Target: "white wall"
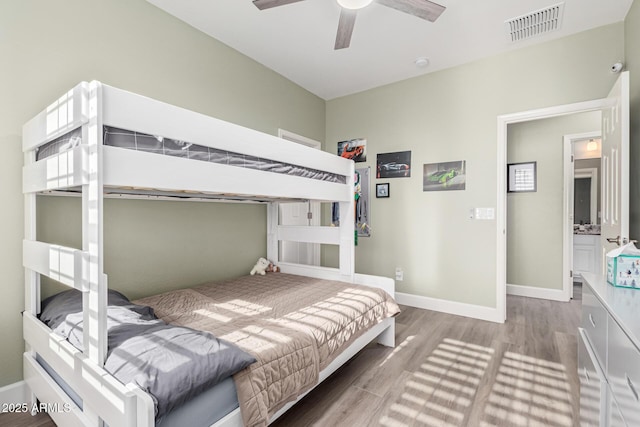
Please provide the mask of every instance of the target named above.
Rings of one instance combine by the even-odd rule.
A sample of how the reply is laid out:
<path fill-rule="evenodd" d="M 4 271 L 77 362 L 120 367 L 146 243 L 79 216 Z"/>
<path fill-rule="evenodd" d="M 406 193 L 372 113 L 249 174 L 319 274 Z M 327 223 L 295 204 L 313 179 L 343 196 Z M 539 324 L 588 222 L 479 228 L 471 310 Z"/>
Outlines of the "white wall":
<path fill-rule="evenodd" d="M 263 66 L 205 35 L 142 0 L 67 0 L 63 1 L 21 0 L 0 2 L 0 116 L 0 195 L 3 205 L 0 215 L 0 269 L 3 274 L 3 292 L 0 301 L 1 347 L 0 386 L 18 381 L 22 377 L 21 360 L 23 345 L 20 313 L 23 308 L 23 275 L 21 255 L 23 232 L 23 201 L 21 193 L 21 126 L 60 95 L 82 80 L 98 79 L 108 84 L 155 98 L 275 135 L 282 128 L 318 140 L 324 140 L 324 101 Z M 251 206 L 165 202 L 107 201 L 106 207 L 106 270 L 112 286 L 134 297 L 248 272 L 258 257 L 266 252 L 266 217 L 264 206 Z M 48 199 L 38 230 L 46 239 L 79 244 L 79 230 L 70 219 L 79 219 L 78 200 Z"/>
<path fill-rule="evenodd" d="M 621 22 L 558 40 L 514 51 L 461 66 L 374 89 L 327 102 L 326 151 L 335 152 L 336 141 L 359 137 L 368 138 L 368 165 L 375 167 L 376 153 L 412 150 L 412 178 L 391 179 L 391 198 L 371 200 L 372 238 L 358 240 L 356 270 L 360 272 L 393 277 L 396 265 L 404 268 L 404 281 L 397 283 L 397 291 L 422 296 L 490 307 L 496 307 L 496 221 L 473 221 L 468 219 L 469 209 L 475 207 L 496 207 L 497 185 L 497 115 L 605 97 L 617 77 L 609 72 L 610 65 L 624 56 L 624 28 Z M 465 191 L 439 192 L 422 192 L 422 164 L 451 161 L 466 160 L 467 182 Z M 325 262 L 332 262 L 336 254 L 325 250 Z"/>

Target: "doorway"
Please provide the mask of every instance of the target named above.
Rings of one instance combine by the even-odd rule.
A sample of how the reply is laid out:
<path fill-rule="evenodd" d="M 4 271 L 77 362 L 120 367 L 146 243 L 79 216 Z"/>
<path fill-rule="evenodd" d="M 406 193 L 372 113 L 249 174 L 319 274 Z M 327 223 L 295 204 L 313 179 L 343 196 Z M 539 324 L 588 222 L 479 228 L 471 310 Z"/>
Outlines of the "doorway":
<path fill-rule="evenodd" d="M 564 259 L 571 255 L 573 222 L 568 222 L 568 204 L 566 200 L 565 175 L 574 165 L 563 160 L 563 141 L 568 133 L 594 131 L 600 133 L 602 115 L 600 111 L 592 111 L 517 123 L 508 125 L 507 161 L 509 165 L 509 177 L 513 179 L 513 170 L 532 163 L 536 166 L 530 175 L 531 187 L 509 185 L 510 191 L 507 195 L 507 294 L 566 302 L 570 299 L 571 277 L 571 261 Z"/>
<path fill-rule="evenodd" d="M 497 240 L 496 301 L 497 316 L 503 323 L 506 318 L 506 284 L 507 234 L 506 223 L 507 217 L 506 182 L 507 148 L 507 126 L 512 124 L 592 111 L 602 111 L 602 159 L 603 173 L 602 196 L 603 203 L 601 227 L 602 235 L 599 259 L 604 261 L 604 254 L 614 245 L 619 245 L 628 242 L 629 206 L 629 72 L 621 72 L 607 97 L 602 99 L 498 116 L 498 151 L 496 227 Z"/>
<path fill-rule="evenodd" d="M 498 316 L 504 321 L 506 317 L 507 269 L 507 163 L 508 126 L 520 123 L 530 122 L 588 112 L 601 111 L 606 107 L 606 99 L 597 100 L 546 108 L 501 116 L 498 117 L 498 187 L 496 227 L 497 239 L 497 277 L 496 296 Z M 563 246 L 564 254 L 569 250 L 568 242 L 564 242 Z M 567 261 L 563 267 L 567 272 L 567 278 L 570 269 Z M 516 292 L 526 288 L 509 288 Z M 566 291 L 566 300 L 568 300 L 570 291 Z M 562 234 L 568 237 L 568 229 Z M 537 297 L 545 297 L 544 291 Z M 551 299 L 560 299 L 554 294 Z M 546 297 L 550 296 L 547 292 Z M 563 283 L 563 292 L 565 287 Z"/>
<path fill-rule="evenodd" d="M 564 135 L 563 159 L 565 174 L 564 180 L 565 232 L 565 240 L 566 244 L 563 249 L 563 254 L 565 270 L 563 290 L 567 298 L 574 298 L 575 282 L 582 282 L 582 274 L 590 272 L 596 274 L 600 273 L 598 258 L 600 251 L 600 223 L 602 199 L 600 188 L 602 182 L 601 167 L 601 131 L 577 134 Z"/>

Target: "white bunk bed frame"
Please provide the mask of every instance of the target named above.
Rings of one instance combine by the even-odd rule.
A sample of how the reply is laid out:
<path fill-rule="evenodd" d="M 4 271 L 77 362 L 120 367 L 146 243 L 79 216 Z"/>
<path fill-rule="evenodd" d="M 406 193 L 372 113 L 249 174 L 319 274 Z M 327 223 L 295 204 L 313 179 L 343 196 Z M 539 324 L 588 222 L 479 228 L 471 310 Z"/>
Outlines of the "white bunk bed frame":
<path fill-rule="evenodd" d="M 239 196 L 248 200 L 269 200 L 267 210 L 267 257 L 277 262 L 283 272 L 382 288 L 394 297 L 394 280 L 387 278 L 354 274 L 354 231 L 353 162 L 288 141 L 112 87 L 94 81 L 80 83 L 23 126 L 23 191 L 25 198 L 25 238 L 23 244 L 23 262 L 25 269 L 25 306 L 23 325 L 26 348 L 24 355 L 24 378 L 30 390 L 30 401 L 46 403 L 51 410 L 49 414 L 59 426 L 101 426 L 103 421 L 112 426 L 150 427 L 155 424 L 153 401 L 149 395 L 133 384 L 123 385 L 103 369 L 107 346 L 106 314 L 107 310 L 107 277 L 104 272 L 103 229 L 103 202 L 106 188 L 133 187 L 201 198 Z M 345 176 L 347 184 L 341 184 L 219 164 L 117 148 L 103 145 L 103 125 L 181 140 L 197 144 L 285 162 Z M 36 194 L 68 190 L 81 188 L 82 206 L 82 250 L 40 242 L 36 238 Z M 84 351 L 80 351 L 52 331 L 37 319 L 40 309 L 40 280 L 41 274 L 83 292 Z M 278 204 L 286 199 L 340 202 L 341 227 L 283 226 L 278 223 Z M 339 269 L 283 263 L 278 260 L 279 241 L 291 241 L 339 245 Z M 366 332 L 320 373 L 320 383 L 375 338 L 383 345 L 394 347 L 394 319 L 390 317 Z M 77 128 L 81 128 L 82 144 L 67 151 L 36 161 L 37 148 Z M 79 408 L 36 360 L 36 354 L 46 361 L 67 384 L 83 399 L 83 409 Z M 241 412 L 237 409 L 213 425 L 228 427 L 242 425 Z M 272 422 L 296 402 L 290 402 L 273 417 Z"/>

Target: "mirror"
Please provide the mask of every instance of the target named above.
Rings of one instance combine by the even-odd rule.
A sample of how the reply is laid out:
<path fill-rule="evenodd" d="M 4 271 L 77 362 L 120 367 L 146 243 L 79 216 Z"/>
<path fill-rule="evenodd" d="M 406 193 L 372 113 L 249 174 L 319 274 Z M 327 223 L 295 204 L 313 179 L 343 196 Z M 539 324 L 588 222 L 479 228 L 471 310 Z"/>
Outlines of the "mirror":
<path fill-rule="evenodd" d="M 598 185 L 600 164 L 600 159 L 590 159 L 588 160 L 576 160 L 574 174 L 574 224 L 584 225 L 591 224 L 600 224 L 600 189 Z"/>

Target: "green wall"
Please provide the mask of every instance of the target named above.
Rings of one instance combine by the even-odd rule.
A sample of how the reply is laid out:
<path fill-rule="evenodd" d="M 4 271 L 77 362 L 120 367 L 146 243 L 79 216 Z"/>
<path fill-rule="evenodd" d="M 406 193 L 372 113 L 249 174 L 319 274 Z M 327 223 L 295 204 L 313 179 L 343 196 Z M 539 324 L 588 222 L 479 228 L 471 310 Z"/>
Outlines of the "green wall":
<path fill-rule="evenodd" d="M 496 264 L 496 238 L 495 221 L 468 220 L 469 209 L 476 207 L 496 207 L 497 187 L 497 115 L 600 98 L 606 95 L 617 77 L 609 71 L 611 65 L 624 56 L 624 25 L 619 23 L 545 43 L 516 50 L 461 66 L 407 80 L 327 102 L 326 151 L 335 152 L 336 141 L 361 137 L 368 138 L 368 164 L 374 168 L 377 153 L 412 150 L 412 177 L 373 181 L 391 183 L 391 197 L 387 199 L 372 199 L 370 210 L 373 237 L 360 239 L 356 252 L 356 268 L 359 272 L 393 277 L 395 266 L 404 268 L 404 282 L 397 282 L 396 291 L 495 308 Z M 466 159 L 466 191 L 422 192 L 422 164 Z M 335 254 L 325 251 L 325 260 L 335 259 Z"/>
<path fill-rule="evenodd" d="M 507 163 L 515 163 L 537 161 L 537 192 L 513 193 L 507 194 L 507 284 L 562 290 L 563 284 L 563 214 L 564 190 L 563 139 L 564 135 L 601 131 L 601 113 L 598 111 L 513 124 L 508 126 Z"/>
<path fill-rule="evenodd" d="M 630 150 L 631 161 L 630 176 L 630 233 L 631 239 L 639 240 L 640 236 L 640 118 L 640 0 L 635 0 L 625 20 L 625 64 L 630 73 L 630 115 L 631 119 Z"/>
<path fill-rule="evenodd" d="M 282 128 L 320 141 L 324 140 L 325 102 L 270 70 L 165 13 L 143 0 L 68 0 L 64 1 L 26 0 L 16 1 L 0 0 L 0 56 L 3 60 L 0 76 L 0 193 L 4 208 L 0 212 L 0 269 L 3 273 L 3 296 L 0 300 L 0 322 L 3 326 L 0 353 L 0 386 L 18 381 L 22 378 L 21 357 L 24 347 L 20 314 L 24 300 L 22 258 L 23 220 L 23 200 L 21 192 L 22 153 L 20 148 L 22 125 L 60 95 L 81 81 L 97 79 L 105 83 L 275 135 Z M 135 297 L 245 273 L 266 250 L 266 212 L 264 206 L 191 202 L 187 203 L 108 200 L 105 205 L 105 267 L 111 286 Z M 45 212 L 38 229 L 42 239 L 79 246 L 79 199 L 40 197 Z"/>

